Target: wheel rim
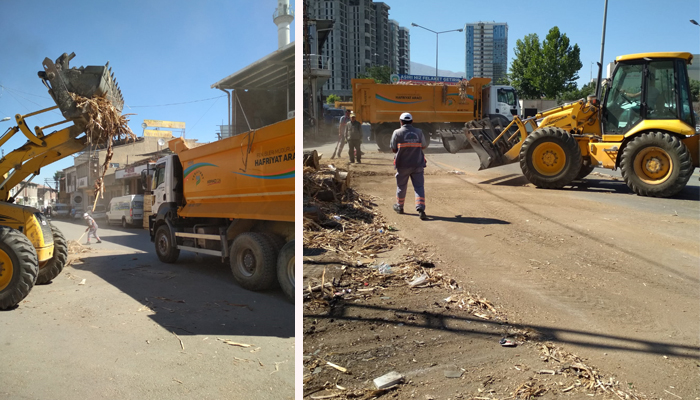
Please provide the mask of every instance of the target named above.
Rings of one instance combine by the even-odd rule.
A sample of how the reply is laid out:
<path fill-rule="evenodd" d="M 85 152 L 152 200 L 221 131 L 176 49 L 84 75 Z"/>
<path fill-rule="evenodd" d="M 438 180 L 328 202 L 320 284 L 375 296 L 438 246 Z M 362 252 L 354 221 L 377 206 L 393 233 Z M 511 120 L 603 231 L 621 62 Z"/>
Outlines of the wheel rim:
<path fill-rule="evenodd" d="M 560 173 L 564 168 L 566 164 L 566 154 L 561 146 L 553 142 L 545 142 L 535 147 L 532 156 L 532 160 L 533 166 L 538 173 L 545 176 L 554 176 Z"/>
<path fill-rule="evenodd" d="M 673 170 L 673 162 L 670 156 L 666 151 L 659 147 L 651 146 L 643 149 L 635 156 L 634 165 L 634 169 L 635 173 L 640 180 L 648 184 L 659 184 L 668 180 Z"/>
<path fill-rule="evenodd" d="M 4 250 L 0 250 L 0 291 L 4 290 L 8 286 L 12 280 L 13 276 L 13 270 L 12 261 L 9 256 Z"/>
<path fill-rule="evenodd" d="M 166 235 L 165 234 L 161 234 L 158 239 L 158 249 L 159 253 L 163 255 L 167 254 L 169 246 L 169 241 Z"/>
<path fill-rule="evenodd" d="M 287 264 L 286 269 L 287 280 L 294 286 L 295 282 L 295 268 L 294 257 L 291 257 Z"/>
<path fill-rule="evenodd" d="M 256 270 L 256 258 L 254 254 L 251 249 L 246 249 L 241 255 L 239 261 L 239 269 L 242 274 L 247 277 L 253 276 Z"/>

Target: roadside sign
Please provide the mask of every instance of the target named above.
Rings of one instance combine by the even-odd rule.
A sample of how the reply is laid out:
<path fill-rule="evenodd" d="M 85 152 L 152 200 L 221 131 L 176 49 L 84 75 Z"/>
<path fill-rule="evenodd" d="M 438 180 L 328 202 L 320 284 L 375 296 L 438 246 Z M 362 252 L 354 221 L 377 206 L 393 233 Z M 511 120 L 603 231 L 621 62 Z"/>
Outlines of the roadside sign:
<path fill-rule="evenodd" d="M 185 129 L 185 122 L 154 120 L 144 119 L 144 124 L 149 127 L 171 128 L 176 129 Z"/>

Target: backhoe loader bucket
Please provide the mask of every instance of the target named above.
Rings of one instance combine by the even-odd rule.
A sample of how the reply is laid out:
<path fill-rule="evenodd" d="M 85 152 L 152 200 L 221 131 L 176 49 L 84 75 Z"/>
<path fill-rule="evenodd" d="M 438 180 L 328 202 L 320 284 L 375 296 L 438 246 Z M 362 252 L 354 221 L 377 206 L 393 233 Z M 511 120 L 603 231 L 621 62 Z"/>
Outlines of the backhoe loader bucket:
<path fill-rule="evenodd" d="M 510 160 L 504 154 L 513 147 L 514 143 L 508 141 L 505 134 L 494 144 L 495 139 L 500 135 L 502 127 L 498 126 L 494 127 L 490 119 L 484 119 L 479 121 L 471 121 L 466 123 L 464 131 L 468 140 L 472 147 L 479 157 L 480 161 L 480 170 L 486 169 L 508 164 L 515 162 L 518 158 Z"/>
<path fill-rule="evenodd" d="M 69 61 L 75 57 L 75 53 L 68 54 L 64 53 L 53 63 L 49 58 L 45 58 L 43 65 L 45 70 L 37 73 L 49 90 L 50 94 L 66 119 L 71 120 L 78 118 L 82 115 L 82 111 L 78 109 L 69 92 L 88 98 L 100 96 L 105 96 L 118 111 L 122 111 L 124 102 L 121 92 L 115 80 L 108 63 L 104 66 L 89 66 L 77 68 L 69 68 Z"/>

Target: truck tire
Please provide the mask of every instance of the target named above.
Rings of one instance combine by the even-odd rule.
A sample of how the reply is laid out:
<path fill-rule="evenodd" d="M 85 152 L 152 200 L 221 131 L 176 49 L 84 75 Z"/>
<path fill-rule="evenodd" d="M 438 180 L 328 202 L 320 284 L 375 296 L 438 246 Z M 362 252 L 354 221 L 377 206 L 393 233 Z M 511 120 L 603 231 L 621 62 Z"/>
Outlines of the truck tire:
<path fill-rule="evenodd" d="M 376 143 L 380 151 L 385 152 L 391 152 L 391 144 L 390 146 L 391 138 L 394 130 L 386 126 L 379 129 L 375 136 Z"/>
<path fill-rule="evenodd" d="M 670 197 L 683 190 L 691 176 L 694 169 L 689 151 L 685 145 L 676 137 L 664 132 L 652 132 L 639 135 L 629 142 L 623 151 L 620 165 L 622 176 L 629 188 L 638 195 L 656 197 Z"/>
<path fill-rule="evenodd" d="M 264 234 L 255 232 L 246 232 L 237 236 L 231 245 L 230 258 L 230 264 L 234 278 L 240 286 L 248 290 L 255 291 L 267 289 L 274 287 L 277 283 L 277 278 L 276 265 L 278 253 L 274 248 L 274 246 Z"/>
<path fill-rule="evenodd" d="M 277 278 L 280 285 L 288 300 L 292 303 L 294 303 L 295 280 L 295 241 L 291 240 L 282 247 L 277 260 Z"/>
<path fill-rule="evenodd" d="M 66 263 L 68 256 L 68 247 L 64 236 L 60 230 L 51 224 L 51 231 L 52 231 L 54 247 L 53 256 L 43 267 L 40 267 L 37 278 L 36 284 L 45 284 L 50 282 L 61 273 Z"/>
<path fill-rule="evenodd" d="M 522 145 L 520 153 L 520 163 L 521 169 L 526 178 L 537 187 L 548 188 L 560 188 L 568 184 L 576 178 L 582 165 L 582 156 L 577 142 L 573 136 L 562 129 L 554 127 L 547 127 L 537 130 L 528 135 Z"/>
<path fill-rule="evenodd" d="M 156 232 L 154 241 L 157 255 L 160 260 L 165 263 L 175 263 L 179 257 L 180 251 L 177 247 L 176 243 L 173 244 L 170 230 L 167 225 L 161 225 Z"/>
<path fill-rule="evenodd" d="M 0 226 L 0 310 L 8 309 L 15 306 L 27 296 L 36 282 L 39 269 L 38 266 L 38 258 L 35 250 L 32 244 L 27 237 L 17 230 L 7 227 Z"/>

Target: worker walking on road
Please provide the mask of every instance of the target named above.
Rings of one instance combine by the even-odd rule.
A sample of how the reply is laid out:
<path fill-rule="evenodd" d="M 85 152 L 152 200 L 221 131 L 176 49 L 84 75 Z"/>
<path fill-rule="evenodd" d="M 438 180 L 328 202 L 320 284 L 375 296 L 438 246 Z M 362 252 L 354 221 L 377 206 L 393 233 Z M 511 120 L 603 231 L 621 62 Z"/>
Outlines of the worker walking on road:
<path fill-rule="evenodd" d="M 397 193 L 397 202 L 393 207 L 396 212 L 400 214 L 404 214 L 404 202 L 407 189 L 408 180 L 410 177 L 415 193 L 415 206 L 421 220 L 427 219 L 425 212 L 424 171 L 426 162 L 423 150 L 428 147 L 427 139 L 421 130 L 412 126 L 413 119 L 411 114 L 407 113 L 403 113 L 400 117 L 401 128 L 394 131 L 390 142 L 391 149 L 395 154 L 394 162 L 396 171 Z"/>
<path fill-rule="evenodd" d="M 83 217 L 88 225 L 87 229 L 86 227 L 86 232 L 88 232 L 87 237 L 87 243 L 85 244 L 90 244 L 90 240 L 91 234 L 96 239 L 97 243 L 101 243 L 101 240 L 97 234 L 97 231 L 98 227 L 96 223 L 92 217 L 86 212 L 87 213 L 84 213 Z"/>
<path fill-rule="evenodd" d="M 351 118 L 350 115 L 350 111 L 346 109 L 344 116 L 340 118 L 339 123 L 338 138 L 338 142 L 336 146 L 337 150 L 333 157 L 341 158 L 343 148 L 346 140 L 345 135 L 345 128 L 346 124 L 350 122 Z"/>
<path fill-rule="evenodd" d="M 361 150 L 362 136 L 361 123 L 356 120 L 356 115 L 353 113 L 350 114 L 351 121 L 345 125 L 345 134 L 348 143 L 350 163 L 355 163 L 355 156 L 357 159 L 357 163 L 361 163 L 361 157 L 362 153 Z"/>

